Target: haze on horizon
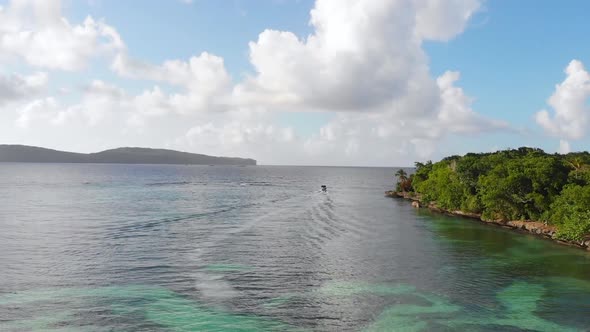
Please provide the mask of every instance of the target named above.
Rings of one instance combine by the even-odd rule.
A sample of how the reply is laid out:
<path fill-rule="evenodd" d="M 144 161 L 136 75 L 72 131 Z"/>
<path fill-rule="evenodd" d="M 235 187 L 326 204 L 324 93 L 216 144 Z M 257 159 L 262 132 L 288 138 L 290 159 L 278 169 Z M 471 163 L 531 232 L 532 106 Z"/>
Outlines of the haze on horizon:
<path fill-rule="evenodd" d="M 203 154 L 255 158 L 262 164 L 370 166 L 412 165 L 415 160 L 437 159 L 447 155 L 533 145 L 550 152 L 588 149 L 590 120 L 590 75 L 584 65 L 590 63 L 590 45 L 583 42 L 590 31 L 586 18 L 590 3 L 581 2 L 568 7 L 556 2 L 459 0 L 442 2 L 434 0 L 342 1 L 197 1 L 177 0 L 137 3 L 108 0 L 76 1 L 16 0 L 0 2 L 0 144 L 23 144 L 84 153 L 125 146 L 164 148 Z"/>

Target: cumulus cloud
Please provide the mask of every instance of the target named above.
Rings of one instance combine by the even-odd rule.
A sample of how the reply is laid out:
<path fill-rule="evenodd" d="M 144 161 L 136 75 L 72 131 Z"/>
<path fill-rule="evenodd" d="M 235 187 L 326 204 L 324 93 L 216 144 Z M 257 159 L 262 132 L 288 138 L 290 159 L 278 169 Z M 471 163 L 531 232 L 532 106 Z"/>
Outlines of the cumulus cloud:
<path fill-rule="evenodd" d="M 421 39 L 429 40 L 448 41 L 464 30 L 466 24 L 474 13 L 481 8 L 481 1 L 477 0 L 447 0 L 443 1 L 437 0 L 420 0 L 415 2 L 416 6 L 416 32 Z"/>
<path fill-rule="evenodd" d="M 89 16 L 80 24 L 72 24 L 65 18 L 61 16 L 61 2 L 44 0 L 13 0 L 7 8 L 0 8 L 0 57 L 22 58 L 29 64 L 36 67 L 65 70 L 76 70 L 84 67 L 89 59 L 97 55 L 110 53 L 125 47 L 123 42 L 115 29 L 101 21 L 97 21 Z"/>
<path fill-rule="evenodd" d="M 507 123 L 486 118 L 473 111 L 471 107 L 473 100 L 456 83 L 461 75 L 457 72 L 447 72 L 437 79 L 430 74 L 428 57 L 421 46 L 425 40 L 446 41 L 462 32 L 470 18 L 482 6 L 478 0 L 441 2 L 428 0 L 404 1 L 333 1 L 317 0 L 311 14 L 312 34 L 303 39 L 288 31 L 266 30 L 259 35 L 258 40 L 249 44 L 249 56 L 256 72 L 234 88 L 234 104 L 264 106 L 271 109 L 337 112 L 339 116 L 303 142 L 305 152 L 319 156 L 346 156 L 356 160 L 376 158 L 365 152 L 370 150 L 389 149 L 399 154 L 406 153 L 413 148 L 423 157 L 432 152 L 436 142 L 449 134 L 471 134 L 494 130 L 504 130 L 509 127 Z M 400 142 L 398 147 L 392 147 L 391 141 Z"/>
<path fill-rule="evenodd" d="M 5 75 L 0 75 L 0 105 L 7 104 L 5 103 L 16 101 L 33 97 L 37 95 L 45 89 L 48 81 L 48 74 L 43 72 L 39 72 L 34 74 L 25 76 L 17 74 Z"/>
<path fill-rule="evenodd" d="M 590 109 L 588 105 L 590 98 L 590 74 L 586 70 L 582 62 L 577 60 L 572 60 L 565 70 L 566 76 L 565 80 L 561 83 L 556 85 L 554 92 L 548 100 L 548 104 L 553 108 L 553 116 L 546 110 L 542 110 L 536 113 L 536 122 L 549 134 L 557 137 L 574 140 L 582 138 L 585 136 L 589 126 L 590 116 Z"/>
<path fill-rule="evenodd" d="M 475 133 L 503 129 L 509 129 L 509 124 L 505 122 L 486 118 L 477 113 L 472 110 L 471 106 L 473 99 L 465 94 L 462 88 L 455 86 L 454 83 L 458 81 L 460 77 L 460 72 L 448 71 L 436 79 L 441 95 L 441 101 L 438 119 L 443 127 L 451 132 L 458 133 Z"/>
<path fill-rule="evenodd" d="M 81 99 L 79 103 L 75 103 L 71 105 L 64 105 L 57 99 L 53 97 L 40 98 L 21 104 L 17 111 L 18 115 L 15 124 L 21 128 L 29 128 L 32 124 L 37 123 L 41 125 L 62 125 L 71 124 L 72 121 L 76 120 L 75 125 L 85 124 L 92 126 L 96 126 L 108 115 L 116 113 L 117 116 L 124 116 L 126 111 L 130 109 L 129 102 L 129 98 L 124 90 L 99 80 L 95 80 L 83 88 Z"/>
<path fill-rule="evenodd" d="M 427 57 L 421 46 L 424 40 L 449 39 L 462 31 L 466 22 L 480 6 L 479 1 L 453 1 L 441 7 L 434 1 L 361 1 L 357 0 L 335 1 L 318 0 L 312 10 L 310 23 L 315 32 L 302 40 L 291 32 L 267 30 L 260 34 L 257 41 L 250 43 L 250 60 L 256 70 L 256 75 L 236 87 L 236 95 L 246 102 L 262 103 L 265 99 L 284 104 L 315 109 L 338 111 L 377 111 L 386 110 L 399 106 L 401 113 L 408 106 L 398 101 L 405 99 L 413 100 L 426 99 L 431 102 L 413 105 L 413 113 L 435 113 L 438 94 L 436 83 L 430 76 Z"/>
<path fill-rule="evenodd" d="M 23 105 L 18 111 L 18 117 L 16 121 L 16 125 L 21 128 L 29 128 L 33 122 L 39 121 L 44 124 L 57 125 L 63 124 L 68 116 L 68 111 L 61 111 L 61 106 L 55 98 L 49 97 L 48 98 L 36 99 Z"/>
<path fill-rule="evenodd" d="M 278 145 L 289 145 L 296 140 L 294 131 L 290 128 L 283 128 L 264 123 L 244 123 L 236 121 L 219 125 L 210 122 L 206 124 L 193 127 L 187 131 L 185 137 L 189 145 L 196 145 L 212 152 L 216 149 L 220 149 L 226 153 L 235 154 L 241 151 L 247 151 L 251 152 L 265 150 L 270 153 L 278 152 L 273 149 Z"/>
<path fill-rule="evenodd" d="M 412 81 L 417 81 L 427 91 L 435 88 L 434 82 L 429 81 L 425 55 L 420 47 L 420 41 L 412 32 L 413 23 L 409 2 L 400 1 L 360 2 L 347 1 L 337 2 L 319 0 L 311 13 L 311 23 L 316 32 L 303 41 L 290 32 L 267 30 L 261 33 L 257 41 L 250 43 L 250 60 L 258 73 L 237 88 L 236 92 L 247 100 L 252 97 L 257 104 L 269 96 L 286 104 L 290 103 L 296 106 L 338 111 L 366 111 L 381 107 L 389 101 L 404 95 Z"/>
<path fill-rule="evenodd" d="M 115 113 L 121 119 L 129 109 L 129 97 L 124 90 L 116 86 L 100 80 L 95 80 L 88 85 L 84 87 L 83 92 L 82 99 L 80 103 L 70 107 L 69 111 L 77 114 L 85 118 L 91 126 L 96 126 L 109 114 Z"/>
<path fill-rule="evenodd" d="M 243 151 L 262 158 L 262 162 L 276 163 L 309 163 L 310 160 L 317 164 L 360 165 L 389 165 L 394 162 L 400 163 L 404 160 L 418 158 L 431 158 L 438 144 L 449 134 L 471 134 L 482 131 L 503 130 L 509 127 L 506 123 L 487 119 L 476 113 L 471 109 L 472 98 L 466 95 L 463 90 L 455 85 L 459 78 L 459 74 L 455 72 L 447 72 L 436 79 L 437 85 L 441 92 L 441 100 L 437 111 L 431 116 L 414 116 L 411 112 L 401 113 L 396 108 L 374 112 L 340 112 L 330 121 L 309 137 L 300 137 L 293 128 L 274 126 L 268 112 L 255 112 L 237 122 L 224 123 L 222 118 L 219 122 L 194 127 L 177 141 L 178 146 L 185 144 L 198 151 L 221 151 L 228 154 L 235 154 Z M 236 116 L 232 113 L 226 120 Z M 406 105 L 413 105 L 406 100 Z"/>
<path fill-rule="evenodd" d="M 570 152 L 571 152 L 571 150 L 569 142 L 565 140 L 561 140 L 560 139 L 558 152 L 562 154 L 566 154 Z"/>
<path fill-rule="evenodd" d="M 251 156 L 271 163 L 293 163 L 297 160 L 320 164 L 388 164 L 431 155 L 440 141 L 450 134 L 472 134 L 484 131 L 506 129 L 508 124 L 483 117 L 472 110 L 473 99 L 458 85 L 459 72 L 448 71 L 438 78 L 431 76 L 428 57 L 422 46 L 425 41 L 446 41 L 463 32 L 470 18 L 482 7 L 479 0 L 453 0 L 442 2 L 434 0 L 340 1 L 317 0 L 310 14 L 311 35 L 303 38 L 288 31 L 265 30 L 248 45 L 250 61 L 255 71 L 238 82 L 233 82 L 221 57 L 205 52 L 185 60 L 167 60 L 160 64 L 152 64 L 132 57 L 114 27 L 88 17 L 82 24 L 72 25 L 62 16 L 57 2 L 17 0 L 0 12 L 0 53 L 23 57 L 34 66 L 71 70 L 82 68 L 97 53 L 111 56 L 111 70 L 121 77 L 151 82 L 154 86 L 136 94 L 102 81 L 93 81 L 85 87 L 78 103 L 62 106 L 56 99 L 38 99 L 22 107 L 17 122 L 22 128 L 43 121 L 56 125 L 83 121 L 93 128 L 114 124 L 143 129 L 161 141 L 171 138 L 159 136 L 165 124 L 175 121 L 171 127 L 180 130 L 171 144 L 178 148 L 207 153 Z M 278 125 L 272 114 L 297 111 L 330 113 L 335 115 L 315 133 L 303 137 L 288 125 Z M 63 40 L 54 41 L 56 35 L 64 35 Z M 43 40 L 54 43 L 51 47 L 43 44 Z M 27 19 L 31 8 L 36 13 Z"/>
<path fill-rule="evenodd" d="M 151 91 L 146 91 L 141 98 L 145 103 L 151 103 L 162 111 L 166 109 L 170 112 L 186 113 L 216 110 L 227 108 L 231 92 L 232 80 L 224 65 L 224 60 L 220 57 L 204 52 L 197 56 L 191 57 L 188 61 L 176 60 L 169 60 L 160 65 L 154 65 L 130 58 L 125 52 L 116 55 L 111 68 L 121 76 L 137 79 L 167 83 L 180 88 L 181 92 L 165 95 L 158 86 Z"/>

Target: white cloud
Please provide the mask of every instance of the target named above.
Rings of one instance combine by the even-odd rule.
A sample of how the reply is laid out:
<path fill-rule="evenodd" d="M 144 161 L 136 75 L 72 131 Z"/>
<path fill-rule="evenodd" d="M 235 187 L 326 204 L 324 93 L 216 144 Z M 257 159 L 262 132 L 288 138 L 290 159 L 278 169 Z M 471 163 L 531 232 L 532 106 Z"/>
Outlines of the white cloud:
<path fill-rule="evenodd" d="M 83 89 L 81 101 L 70 105 L 64 105 L 57 99 L 53 97 L 40 98 L 21 104 L 17 111 L 18 116 L 14 123 L 21 128 L 29 128 L 32 124 L 36 123 L 41 126 L 50 125 L 65 125 L 69 124 L 78 126 L 82 125 L 95 126 L 102 122 L 106 116 L 110 115 L 123 116 L 130 107 L 128 98 L 124 90 L 108 84 L 102 81 L 96 80 Z"/>
<path fill-rule="evenodd" d="M 25 76 L 17 74 L 5 75 L 0 75 L 0 105 L 6 104 L 6 103 L 34 97 L 40 93 L 45 89 L 48 82 L 48 75 L 42 71 L 31 75 Z"/>
<path fill-rule="evenodd" d="M 129 98 L 126 92 L 122 89 L 99 80 L 96 80 L 84 88 L 82 99 L 80 103 L 70 107 L 71 112 L 75 112 L 87 120 L 89 125 L 94 126 L 98 125 L 108 114 L 113 114 L 119 118 L 123 118 L 129 109 Z"/>
<path fill-rule="evenodd" d="M 173 148 L 195 151 L 201 153 L 217 155 L 250 156 L 257 156 L 259 162 L 274 163 L 294 162 L 298 159 L 305 160 L 301 150 L 301 140 L 292 128 L 277 125 L 272 121 L 269 113 L 249 112 L 244 113 L 237 111 L 232 114 L 226 113 L 219 114 L 215 117 L 209 117 L 197 120 L 198 124 L 188 129 L 183 135 L 179 135 L 173 143 Z"/>
<path fill-rule="evenodd" d="M 89 59 L 102 54 L 107 54 L 125 48 L 124 43 L 115 29 L 101 21 L 97 21 L 89 16 L 81 24 L 73 25 L 65 18 L 61 16 L 61 2 L 44 0 L 13 0 L 7 8 L 0 8 L 0 57 L 22 59 L 32 66 L 51 69 L 70 70 L 75 70 L 83 68 Z"/>
<path fill-rule="evenodd" d="M 427 57 L 421 45 L 426 40 L 448 40 L 462 32 L 471 16 L 480 8 L 480 1 L 452 1 L 441 4 L 437 1 L 424 0 L 410 1 L 331 1 L 317 0 L 311 14 L 311 24 L 315 31 L 304 40 L 287 31 L 266 30 L 260 34 L 257 41 L 250 43 L 250 60 L 257 72 L 234 88 L 234 104 L 264 106 L 270 109 L 339 112 L 337 118 L 322 128 L 319 133 L 304 141 L 304 151 L 325 161 L 339 160 L 348 164 L 353 160 L 375 160 L 375 151 L 392 150 L 398 155 L 410 153 L 412 149 L 421 156 L 427 156 L 433 152 L 437 142 L 449 134 L 474 134 L 488 131 L 509 129 L 507 123 L 486 118 L 473 111 L 471 107 L 473 101 L 460 87 L 454 86 L 461 75 L 457 72 L 447 72 L 437 79 L 431 77 Z"/>
<path fill-rule="evenodd" d="M 461 32 L 468 19 L 479 7 L 479 1 L 457 1 L 445 3 L 444 10 L 437 10 L 436 1 L 363 1 L 357 0 L 335 1 L 318 0 L 311 12 L 311 23 L 315 32 L 305 39 L 300 39 L 291 32 L 267 30 L 260 34 L 258 40 L 250 43 L 250 59 L 256 70 L 256 75 L 237 87 L 235 93 L 245 101 L 260 103 L 266 99 L 279 104 L 316 109 L 339 111 L 378 111 L 395 107 L 402 99 L 429 99 L 430 103 L 414 104 L 413 113 L 435 113 L 438 92 L 436 84 L 430 76 L 427 57 L 422 48 L 422 42 L 427 39 L 448 39 Z M 446 24 L 451 24 L 446 30 L 440 27 Z"/>
<path fill-rule="evenodd" d="M 480 7 L 480 0 L 449 1 L 442 4 L 437 0 L 339 1 L 318 0 L 311 12 L 312 34 L 303 39 L 288 31 L 265 30 L 249 46 L 249 57 L 255 72 L 235 84 L 221 57 L 205 52 L 185 60 L 169 60 L 157 65 L 133 58 L 113 26 L 89 18 L 81 25 L 71 25 L 61 14 L 59 6 L 40 1 L 20 0 L 0 12 L 0 18 L 10 19 L 0 24 L 0 55 L 22 56 L 33 66 L 71 70 L 80 69 L 97 54 L 105 54 L 111 58 L 111 70 L 121 77 L 151 82 L 154 86 L 136 94 L 102 81 L 93 81 L 82 91 L 79 101 L 67 106 L 52 98 L 39 99 L 23 106 L 16 121 L 20 127 L 54 125 L 82 127 L 111 136 L 116 131 L 127 138 L 139 132 L 146 146 L 151 142 L 166 142 L 176 148 L 204 153 L 248 156 L 270 163 L 286 163 L 360 165 L 388 165 L 431 156 L 440 142 L 450 134 L 472 134 L 484 131 L 507 129 L 505 123 L 488 119 L 473 111 L 471 98 L 456 84 L 461 74 L 449 71 L 437 78 L 431 76 L 428 57 L 421 45 L 427 40 L 446 41 L 461 33 L 471 17 Z M 336 115 L 314 134 L 302 136 L 288 125 L 278 125 L 274 115 L 278 111 L 328 112 Z M 27 14 L 32 8 L 37 12 L 31 16 Z M 55 40 L 57 35 L 64 35 L 63 40 Z M 6 38 L 15 42 L 3 44 Z"/>
<path fill-rule="evenodd" d="M 222 58 L 203 51 L 199 56 L 192 56 L 188 61 L 174 60 L 165 61 L 162 65 L 157 66 L 129 58 L 125 52 L 117 55 L 112 64 L 112 69 L 120 75 L 126 77 L 167 83 L 180 88 L 182 92 L 166 95 L 157 87 L 152 92 L 146 91 L 142 97 L 142 103 L 152 103 L 159 111 L 154 113 L 162 113 L 166 109 L 170 112 L 175 112 L 183 114 L 204 111 L 212 111 L 227 108 L 231 92 L 231 78 L 226 69 Z"/>
<path fill-rule="evenodd" d="M 470 107 L 473 98 L 466 96 L 463 90 L 453 84 L 460 78 L 457 72 L 447 72 L 436 80 L 441 96 L 438 114 L 417 115 L 410 112 L 400 112 L 398 108 L 367 113 L 357 112 L 345 112 L 337 113 L 336 117 L 309 137 L 301 137 L 291 128 L 274 126 L 268 112 L 255 113 L 236 122 L 230 122 L 236 114 L 231 114 L 215 123 L 197 126 L 189 130 L 186 135 L 176 142 L 179 147 L 188 141 L 191 148 L 197 151 L 222 151 L 228 154 L 250 153 L 264 163 L 285 164 L 309 163 L 327 165 L 387 165 L 408 163 L 408 160 L 431 158 L 438 144 L 449 134 L 473 134 L 477 132 L 506 129 L 508 125 L 502 122 L 489 120 L 475 113 Z M 405 99 L 396 103 L 411 106 L 418 102 Z M 290 139 L 280 139 L 286 132 Z"/>
<path fill-rule="evenodd" d="M 441 93 L 441 103 L 438 118 L 441 125 L 451 132 L 456 133 L 478 133 L 484 131 L 488 131 L 505 129 L 509 129 L 509 124 L 505 122 L 486 118 L 478 114 L 471 109 L 473 99 L 464 94 L 463 89 L 453 84 L 460 79 L 460 72 L 447 71 L 441 76 L 437 78 L 437 84 Z"/>
<path fill-rule="evenodd" d="M 561 83 L 556 85 L 554 94 L 548 99 L 548 104 L 553 108 L 554 112 L 553 116 L 546 110 L 542 110 L 536 114 L 536 121 L 550 135 L 562 138 L 575 140 L 583 138 L 586 134 L 590 123 L 590 109 L 588 105 L 590 98 L 590 75 L 586 70 L 582 62 L 577 60 L 572 60 L 565 70 L 566 76 L 565 80 Z"/>
<path fill-rule="evenodd" d="M 570 152 L 571 152 L 571 150 L 569 142 L 565 140 L 561 140 L 560 139 L 558 152 L 562 154 L 566 154 Z"/>
<path fill-rule="evenodd" d="M 477 0 L 447 0 L 443 1 L 437 0 L 420 0 L 415 2 L 417 7 L 416 16 L 416 32 L 422 39 L 431 40 L 447 41 L 463 31 L 466 24 L 475 12 L 479 10 L 481 6 L 481 1 Z"/>
<path fill-rule="evenodd" d="M 67 111 L 62 111 L 59 103 L 55 98 L 49 97 L 47 98 L 34 100 L 23 105 L 18 111 L 18 117 L 15 124 L 19 127 L 26 129 L 30 127 L 32 123 L 37 121 L 42 122 L 45 126 L 46 124 L 55 125 L 60 125 L 64 123 L 70 115 L 69 115 Z"/>

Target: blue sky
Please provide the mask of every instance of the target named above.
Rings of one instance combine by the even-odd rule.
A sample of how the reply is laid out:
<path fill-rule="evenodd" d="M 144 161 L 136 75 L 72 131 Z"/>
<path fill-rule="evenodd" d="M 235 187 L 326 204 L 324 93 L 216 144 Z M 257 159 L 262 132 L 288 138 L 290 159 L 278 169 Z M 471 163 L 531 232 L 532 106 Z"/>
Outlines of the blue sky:
<path fill-rule="evenodd" d="M 588 81 L 568 85 L 558 92 L 555 87 L 566 79 L 565 69 L 575 58 L 583 64 L 590 64 L 590 25 L 584 15 L 590 11 L 590 2 L 463 0 L 427 13 L 418 1 L 392 0 L 378 10 L 367 5 L 348 12 L 342 7 L 355 5 L 353 1 L 270 0 L 250 1 L 243 0 L 211 1 L 149 0 L 140 2 L 105 0 L 63 1 L 54 16 L 64 18 L 73 26 L 82 25 L 87 16 L 113 29 L 125 46 L 113 46 L 109 34 L 93 40 L 94 52 L 67 49 L 72 45 L 55 43 L 55 52 L 71 52 L 84 64 L 79 67 L 49 64 L 28 55 L 27 43 L 19 48 L 0 46 L 0 74 L 27 77 L 39 72 L 48 75 L 43 87 L 30 88 L 30 95 L 0 103 L 3 110 L 1 140 L 6 143 L 34 144 L 82 152 L 127 145 L 165 147 L 195 152 L 246 155 L 264 163 L 281 164 L 395 165 L 471 151 L 484 151 L 524 145 L 537 146 L 551 152 L 569 146 L 569 150 L 588 149 Z M 208 83 L 165 68 L 166 61 L 177 60 L 179 68 L 204 52 L 223 61 L 215 91 L 209 91 Z M 34 12 L 40 2 L 21 0 L 32 19 L 32 26 L 24 14 L 10 13 L 11 1 L 0 1 L 6 16 L 23 22 L 18 29 L 47 31 Z M 565 98 L 576 86 L 585 99 L 583 103 L 558 102 L 560 110 L 547 105 L 548 97 Z M 423 33 L 418 44 L 401 38 L 411 29 L 439 31 Z M 401 62 L 400 68 L 415 66 L 410 73 L 389 67 L 371 68 L 371 60 L 383 64 Z M 290 32 L 299 39 L 295 49 L 287 35 L 269 32 L 265 43 L 259 35 L 268 30 Z M 411 83 L 419 86 L 416 96 L 394 90 Z M 192 71 L 218 67 L 208 58 Z M 539 122 L 537 112 L 547 109 L 551 122 Z M 310 24 L 310 9 L 318 7 L 318 24 Z M 116 101 L 95 93 L 106 85 Z M 354 15 L 379 15 L 368 25 Z M 318 48 L 307 42 L 307 36 L 315 36 L 324 43 Z M 136 96 L 160 90 L 165 96 L 150 94 L 138 105 Z M 342 36 L 321 32 L 320 25 L 342 32 Z M 113 64 L 119 56 L 129 60 L 116 69 Z M 342 63 L 321 62 L 326 53 Z M 443 88 L 437 80 L 445 75 L 451 81 Z M 458 26 L 456 13 L 469 13 Z M 438 99 L 425 106 L 415 100 Z M 391 77 L 373 76 L 391 69 Z M 306 60 L 301 53 L 312 59 L 317 49 L 319 60 Z M 236 98 L 235 89 L 248 92 Z M 368 100 L 384 97 L 379 105 Z M 415 15 L 418 24 L 404 18 Z M 391 11 L 385 19 L 378 11 Z M 183 107 L 194 102 L 203 107 Z M 426 23 L 419 23 L 419 16 L 427 17 Z M 458 76 L 446 75 L 447 71 L 459 72 Z M 315 68 L 305 77 L 305 68 Z M 401 21 L 391 28 L 387 22 Z M 390 88 L 391 96 L 381 96 Z M 342 9 L 343 21 L 336 15 Z M 207 89 L 206 97 L 198 93 Z"/>
<path fill-rule="evenodd" d="M 279 30 L 292 31 L 301 36 L 305 36 L 311 32 L 309 25 L 309 12 L 313 5 L 313 1 L 292 1 L 270 0 L 250 1 L 238 0 L 216 1 L 202 1 L 196 0 L 187 5 L 180 0 L 147 0 L 140 3 L 131 1 L 95 0 L 90 2 L 80 1 L 70 1 L 66 10 L 77 21 L 82 21 L 89 13 L 98 18 L 105 18 L 109 23 L 116 27 L 125 38 L 130 49 L 139 54 L 146 60 L 158 63 L 173 57 L 184 59 L 204 51 L 224 56 L 228 70 L 234 77 L 239 78 L 244 72 L 252 70 L 248 60 L 248 42 L 256 40 L 259 33 L 268 28 Z"/>
<path fill-rule="evenodd" d="M 469 27 L 464 33 L 448 43 L 431 43 L 426 46 L 431 59 L 431 67 L 434 74 L 440 73 L 450 67 L 461 71 L 461 84 L 476 101 L 473 106 L 480 113 L 505 119 L 514 125 L 529 129 L 532 133 L 524 137 L 494 137 L 487 143 L 502 148 L 523 144 L 542 147 L 549 151 L 555 150 L 558 146 L 554 138 L 544 137 L 540 128 L 531 125 L 534 121 L 533 116 L 536 111 L 546 107 L 546 100 L 552 94 L 555 85 L 564 79 L 563 69 L 570 60 L 577 59 L 590 64 L 590 44 L 584 42 L 590 32 L 590 25 L 585 14 L 590 12 L 590 2 L 583 1 L 562 2 L 525 0 L 523 1 L 487 1 L 484 9 L 474 17 Z M 575 150 L 588 150 L 590 140 L 586 139 L 571 144 Z M 470 149 L 477 149 L 477 144 L 469 144 Z"/>

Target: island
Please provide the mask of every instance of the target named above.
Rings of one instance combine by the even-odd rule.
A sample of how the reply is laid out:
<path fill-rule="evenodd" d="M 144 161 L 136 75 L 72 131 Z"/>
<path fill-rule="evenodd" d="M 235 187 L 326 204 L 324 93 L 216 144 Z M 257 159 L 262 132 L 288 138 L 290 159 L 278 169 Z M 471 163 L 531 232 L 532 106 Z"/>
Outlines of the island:
<path fill-rule="evenodd" d="M 415 163 L 415 169 L 407 171 L 401 168 L 396 172 L 397 182 L 395 190 L 386 192 L 387 196 L 411 200 L 414 207 L 424 207 L 438 212 L 471 218 L 513 229 L 525 231 L 563 243 L 577 246 L 590 250 L 590 152 L 579 152 L 564 154 L 549 154 L 538 148 L 523 147 L 489 153 L 469 153 L 463 156 L 453 156 L 447 157 L 438 162 Z"/>
<path fill-rule="evenodd" d="M 0 145 L 0 162 L 51 163 L 99 163 L 122 164 L 176 164 L 199 165 L 224 165 L 253 166 L 257 164 L 256 160 L 244 158 L 222 157 L 213 156 L 183 152 L 165 149 L 158 149 L 131 147 L 118 148 L 95 153 L 90 153 L 86 154 L 60 151 L 38 147 L 21 145 Z"/>

